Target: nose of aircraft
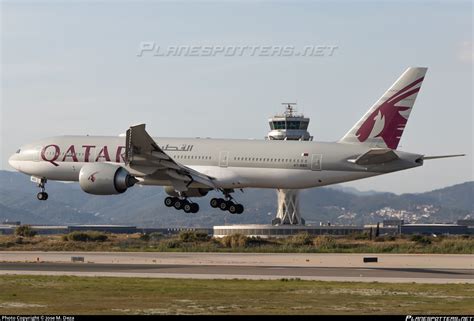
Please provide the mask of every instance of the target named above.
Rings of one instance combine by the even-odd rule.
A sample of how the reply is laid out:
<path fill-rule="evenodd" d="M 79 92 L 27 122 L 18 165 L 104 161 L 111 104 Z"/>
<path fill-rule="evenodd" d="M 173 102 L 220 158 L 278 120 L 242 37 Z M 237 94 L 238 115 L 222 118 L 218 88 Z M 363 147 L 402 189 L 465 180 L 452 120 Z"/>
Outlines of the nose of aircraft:
<path fill-rule="evenodd" d="M 17 160 L 17 154 L 14 154 L 9 157 L 8 162 L 12 168 L 18 169 L 17 166 L 18 161 Z"/>

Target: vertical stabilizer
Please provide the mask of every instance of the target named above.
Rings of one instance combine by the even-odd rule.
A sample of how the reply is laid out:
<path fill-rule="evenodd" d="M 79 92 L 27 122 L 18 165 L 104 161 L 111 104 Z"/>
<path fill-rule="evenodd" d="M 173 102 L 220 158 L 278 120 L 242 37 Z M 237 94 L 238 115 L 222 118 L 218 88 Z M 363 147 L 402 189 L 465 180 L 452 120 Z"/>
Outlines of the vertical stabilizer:
<path fill-rule="evenodd" d="M 388 90 L 384 94 L 339 142 L 343 143 L 366 144 L 372 147 L 389 148 L 396 149 L 398 145 L 406 125 L 413 106 L 428 68 L 420 67 L 411 67 L 406 70 Z"/>

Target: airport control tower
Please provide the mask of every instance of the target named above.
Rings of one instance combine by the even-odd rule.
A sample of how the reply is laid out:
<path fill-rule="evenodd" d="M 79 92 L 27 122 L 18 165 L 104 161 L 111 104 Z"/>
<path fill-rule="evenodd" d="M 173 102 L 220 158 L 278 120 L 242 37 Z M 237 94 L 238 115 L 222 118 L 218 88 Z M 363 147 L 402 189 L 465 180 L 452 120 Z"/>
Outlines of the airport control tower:
<path fill-rule="evenodd" d="M 284 113 L 279 115 L 276 115 L 269 119 L 269 124 L 271 129 L 266 138 L 270 140 L 312 140 L 313 138 L 307 130 L 310 119 L 301 114 L 297 114 L 295 108 L 296 103 L 281 103 L 286 107 Z M 277 189 L 278 203 L 277 217 L 271 221 L 273 225 L 284 225 L 288 224 L 293 225 L 304 225 L 305 221 L 301 216 L 299 210 L 299 201 L 298 194 L 299 190 L 293 189 Z"/>

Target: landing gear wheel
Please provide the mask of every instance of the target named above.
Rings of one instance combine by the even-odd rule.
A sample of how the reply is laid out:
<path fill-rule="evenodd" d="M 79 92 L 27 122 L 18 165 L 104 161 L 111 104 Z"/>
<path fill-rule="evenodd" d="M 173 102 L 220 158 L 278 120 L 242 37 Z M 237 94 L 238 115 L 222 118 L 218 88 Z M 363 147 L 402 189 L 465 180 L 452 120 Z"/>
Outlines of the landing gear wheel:
<path fill-rule="evenodd" d="M 175 200 L 175 198 L 173 197 L 166 197 L 164 200 L 164 202 L 165 206 L 170 207 L 174 206 Z"/>
<path fill-rule="evenodd" d="M 194 205 L 186 201 L 182 207 L 182 209 L 183 209 L 185 213 L 189 213 L 192 212 L 192 205 Z"/>
<path fill-rule="evenodd" d="M 186 201 L 178 199 L 177 199 L 174 204 L 175 205 L 173 205 L 175 209 L 180 210 L 182 209 L 185 203 L 184 202 Z"/>
<path fill-rule="evenodd" d="M 37 195 L 37 199 L 43 201 L 47 200 L 48 198 L 48 194 L 45 192 L 39 192 Z"/>
<path fill-rule="evenodd" d="M 232 203 L 228 208 L 228 211 L 232 214 L 236 214 L 237 212 L 237 205 Z"/>
<path fill-rule="evenodd" d="M 244 210 L 244 209 L 243 205 L 239 204 L 237 204 L 236 207 L 236 214 L 242 214 Z"/>
<path fill-rule="evenodd" d="M 199 205 L 196 203 L 192 203 L 191 206 L 191 213 L 197 213 L 199 210 Z"/>
<path fill-rule="evenodd" d="M 229 206 L 228 202 L 220 199 L 221 201 L 219 205 L 219 208 L 223 211 L 224 211 L 228 210 L 228 206 Z"/>
<path fill-rule="evenodd" d="M 210 202 L 210 206 L 214 208 L 215 208 L 219 207 L 220 203 L 220 200 L 222 199 L 212 198 Z"/>

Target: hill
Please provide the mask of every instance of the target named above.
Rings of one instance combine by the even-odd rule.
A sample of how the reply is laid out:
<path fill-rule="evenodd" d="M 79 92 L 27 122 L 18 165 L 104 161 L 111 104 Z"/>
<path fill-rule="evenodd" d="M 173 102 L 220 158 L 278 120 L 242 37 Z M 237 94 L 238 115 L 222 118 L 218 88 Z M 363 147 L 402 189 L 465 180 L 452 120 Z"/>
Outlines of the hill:
<path fill-rule="evenodd" d="M 163 206 L 163 200 L 166 195 L 161 187 L 140 186 L 129 189 L 125 194 L 109 196 L 96 196 L 83 193 L 77 183 L 48 182 L 47 189 L 50 196 L 47 202 L 36 201 L 37 187 L 30 181 L 28 176 L 16 172 L 0 171 L 0 221 L 6 220 L 32 224 L 129 224 L 138 226 L 165 227 L 207 226 L 227 224 L 269 223 L 276 213 L 276 194 L 274 190 L 250 189 L 235 193 L 235 198 L 245 205 L 246 209 L 243 215 L 234 215 L 211 208 L 207 203 L 212 196 L 218 196 L 217 192 L 211 192 L 206 198 L 194 200 L 201 205 L 201 211 L 196 214 L 188 214 Z M 316 188 L 301 191 L 301 210 L 306 221 L 311 223 L 330 222 L 337 224 L 364 224 L 378 222 L 388 218 L 403 218 L 408 221 L 421 223 L 436 222 L 453 222 L 459 219 L 474 217 L 474 182 L 464 183 L 424 193 L 399 195 L 390 193 L 364 192 L 340 187 Z"/>

